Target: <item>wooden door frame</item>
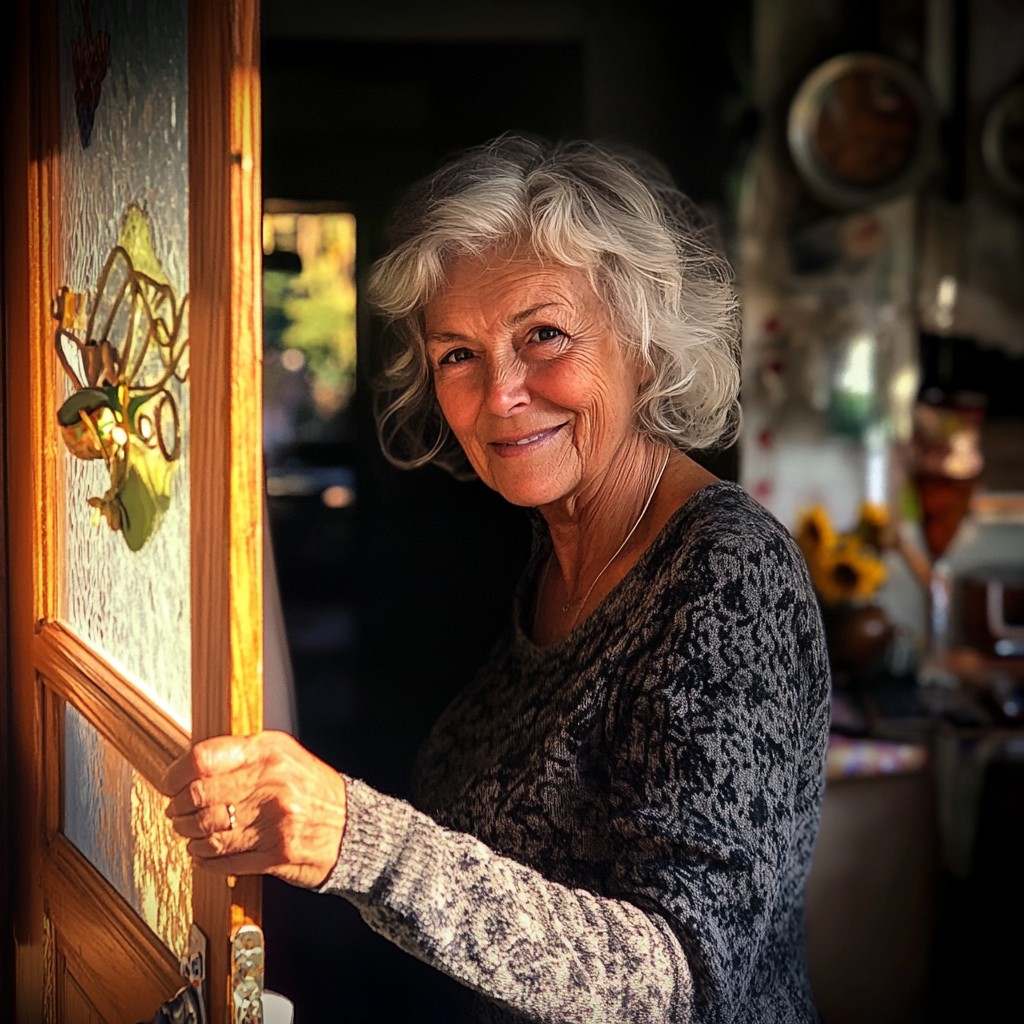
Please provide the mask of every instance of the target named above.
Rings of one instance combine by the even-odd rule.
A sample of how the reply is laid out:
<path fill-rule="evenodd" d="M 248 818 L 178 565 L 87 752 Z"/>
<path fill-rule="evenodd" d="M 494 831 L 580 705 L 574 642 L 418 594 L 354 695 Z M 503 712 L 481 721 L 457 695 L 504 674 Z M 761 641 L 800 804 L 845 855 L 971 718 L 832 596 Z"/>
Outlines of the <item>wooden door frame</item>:
<path fill-rule="evenodd" d="M 262 215 L 258 0 L 189 0 L 189 139 L 192 437 L 203 441 L 190 449 L 191 477 L 193 660 L 193 739 L 224 734 L 246 735 L 262 730 L 263 501 L 262 426 Z M 240 878 L 229 888 L 220 877 L 197 871 L 194 878 L 194 918 L 207 935 L 224 934 L 245 920 L 261 921 L 261 878 Z M 209 951 L 210 977 L 229 978 L 229 946 L 214 941 Z M 223 1007 L 231 1006 L 230 993 L 225 989 Z"/>
<path fill-rule="evenodd" d="M 49 305 L 59 283 L 55 272 L 58 151 L 56 22 L 54 1 L 18 0 L 4 116 L 3 267 L 4 445 L 7 477 L 0 476 L 7 527 L 10 595 L 4 618 L 9 639 L 9 722 L 0 721 L 10 742 L 10 869 L 17 1021 L 30 1022 L 52 1017 L 56 993 L 44 990 L 44 959 L 54 953 L 43 901 L 55 902 L 87 939 L 73 950 L 85 972 L 109 954 L 112 941 L 128 961 L 150 1015 L 179 983 L 175 959 L 60 832 L 61 760 L 44 753 L 61 749 L 63 700 L 74 704 L 150 782 L 156 782 L 168 764 L 188 748 L 189 734 L 59 622 L 61 492 L 52 387 L 56 372 Z M 191 432 L 191 479 L 193 740 L 224 733 L 249 734 L 262 728 L 262 563 L 260 139 L 258 5 L 255 0 L 189 0 L 189 52 Z M 193 919 L 210 939 L 208 970 L 208 999 L 211 1024 L 230 1020 L 228 931 L 243 919 L 260 921 L 259 879 L 228 880 L 195 871 Z M 110 991 L 97 1009 L 110 1020 L 137 1019 L 148 1012 Z"/>
<path fill-rule="evenodd" d="M 34 511 L 43 487 L 32 452 L 44 443 L 38 420 L 41 402 L 31 387 L 33 365 L 40 356 L 39 329 L 45 304 L 41 296 L 51 285 L 50 260 L 42 255 L 52 252 L 51 225 L 52 123 L 40 109 L 48 99 L 30 86 L 54 72 L 42 42 L 48 26 L 44 6 L 22 2 L 17 5 L 14 55 L 9 74 L 9 92 L 4 121 L 4 182 L 5 424 L 7 471 L 5 498 L 9 536 L 28 540 L 8 547 L 10 593 L 33 595 L 9 604 L 10 676 L 11 859 L 16 985 L 16 1020 L 41 1021 L 46 1001 L 43 990 L 44 918 L 40 881 L 43 834 L 43 780 L 36 768 L 42 744 L 40 688 L 31 658 L 32 642 L 43 596 L 35 578 L 39 532 Z"/>
<path fill-rule="evenodd" d="M 10 719 L 9 571 L 7 518 L 6 395 L 7 308 L 5 282 L 5 261 L 2 249 L 7 215 L 4 166 L 0 166 L 0 921 L 4 922 L 0 938 L 0 1021 L 15 1021 L 15 951 L 13 921 L 13 897 L 12 859 L 10 855 L 14 821 L 10 802 L 12 757 Z M 16 13 L 8 7 L 0 17 L 0 37 L 5 37 L 0 58 L 4 70 L 0 79 L 0 109 L 9 110 L 12 92 L 12 75 L 15 64 Z M 6 134 L 1 143 L 0 156 L 7 152 Z"/>

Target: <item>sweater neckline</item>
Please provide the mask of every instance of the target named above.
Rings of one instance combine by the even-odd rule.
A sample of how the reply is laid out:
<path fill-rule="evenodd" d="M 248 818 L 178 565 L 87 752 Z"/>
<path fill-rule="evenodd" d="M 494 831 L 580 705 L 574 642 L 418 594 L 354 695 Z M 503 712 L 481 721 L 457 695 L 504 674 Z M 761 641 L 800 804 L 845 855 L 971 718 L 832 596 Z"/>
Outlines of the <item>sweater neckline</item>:
<path fill-rule="evenodd" d="M 523 613 L 535 605 L 538 571 L 551 550 L 551 542 L 542 516 L 537 515 L 534 528 L 542 531 L 542 539 L 535 549 L 524 573 L 523 580 L 516 597 L 513 617 L 516 647 L 535 658 L 544 658 L 563 652 L 578 643 L 604 620 L 620 601 L 635 579 L 641 576 L 648 564 L 673 534 L 681 520 L 691 515 L 702 502 L 722 490 L 743 490 L 731 481 L 718 480 L 694 492 L 673 513 L 627 573 L 609 592 L 587 617 L 581 621 L 562 639 L 552 644 L 540 645 L 535 642 L 523 626 Z"/>

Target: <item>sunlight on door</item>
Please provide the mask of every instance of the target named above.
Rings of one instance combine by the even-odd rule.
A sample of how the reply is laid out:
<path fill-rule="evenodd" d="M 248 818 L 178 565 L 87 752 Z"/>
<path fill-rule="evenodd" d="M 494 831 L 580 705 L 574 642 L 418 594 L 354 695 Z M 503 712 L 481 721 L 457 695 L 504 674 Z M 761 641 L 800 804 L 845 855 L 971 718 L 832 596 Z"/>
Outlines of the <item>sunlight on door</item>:
<path fill-rule="evenodd" d="M 189 929 L 192 919 L 192 863 L 185 850 L 185 841 L 174 834 L 164 813 L 166 799 L 82 716 L 69 704 L 65 705 L 64 833 L 171 950 L 179 957 L 187 951 Z"/>

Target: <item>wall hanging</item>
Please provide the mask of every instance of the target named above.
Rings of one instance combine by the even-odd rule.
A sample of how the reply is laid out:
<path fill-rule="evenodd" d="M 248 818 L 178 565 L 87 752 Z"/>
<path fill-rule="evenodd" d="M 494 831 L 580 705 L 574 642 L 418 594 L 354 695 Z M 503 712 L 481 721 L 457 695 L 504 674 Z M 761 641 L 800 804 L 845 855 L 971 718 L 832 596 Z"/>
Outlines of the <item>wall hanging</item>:
<path fill-rule="evenodd" d="M 985 166 L 992 180 L 1005 196 L 1020 203 L 1024 203 L 1024 82 L 1018 82 L 996 99 L 986 114 L 982 132 L 982 153 Z"/>
<path fill-rule="evenodd" d="M 799 173 L 817 197 L 832 206 L 851 208 L 873 204 L 914 189 L 929 171 L 935 154 L 936 116 L 930 93 L 914 73 L 894 59 L 870 52 L 839 55 L 822 64 L 803 81 L 790 106 L 788 121 L 788 145 Z"/>

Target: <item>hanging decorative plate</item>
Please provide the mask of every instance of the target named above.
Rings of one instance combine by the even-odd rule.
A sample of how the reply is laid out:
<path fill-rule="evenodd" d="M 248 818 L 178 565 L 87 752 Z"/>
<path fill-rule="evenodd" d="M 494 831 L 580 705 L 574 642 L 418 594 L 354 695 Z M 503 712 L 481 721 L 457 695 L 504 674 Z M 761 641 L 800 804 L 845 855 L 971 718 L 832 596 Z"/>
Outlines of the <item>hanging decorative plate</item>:
<path fill-rule="evenodd" d="M 1019 202 L 1024 202 L 1024 82 L 1019 82 L 1001 95 L 991 106 L 985 118 L 982 133 L 982 155 L 985 166 L 994 183 L 1004 195 Z"/>
<path fill-rule="evenodd" d="M 879 54 L 856 53 L 838 56 L 822 64 L 805 79 L 791 103 L 788 120 L 788 143 L 797 169 L 812 191 L 824 202 L 842 208 L 866 206 L 916 188 L 931 168 L 936 142 L 936 112 L 927 88 L 906 66 Z"/>
<path fill-rule="evenodd" d="M 94 296 L 62 288 L 54 302 L 53 315 L 57 322 L 55 341 L 58 358 L 74 390 L 57 411 L 58 424 L 70 454 L 84 460 L 104 459 L 111 482 L 104 495 L 88 498 L 97 519 L 104 518 L 111 529 L 121 531 L 130 550 L 138 551 L 155 531 L 170 502 L 172 480 L 181 451 L 181 421 L 178 402 L 188 374 L 187 296 L 178 300 L 155 254 L 150 227 L 143 209 L 132 204 L 123 217 L 119 240 L 100 271 Z"/>

